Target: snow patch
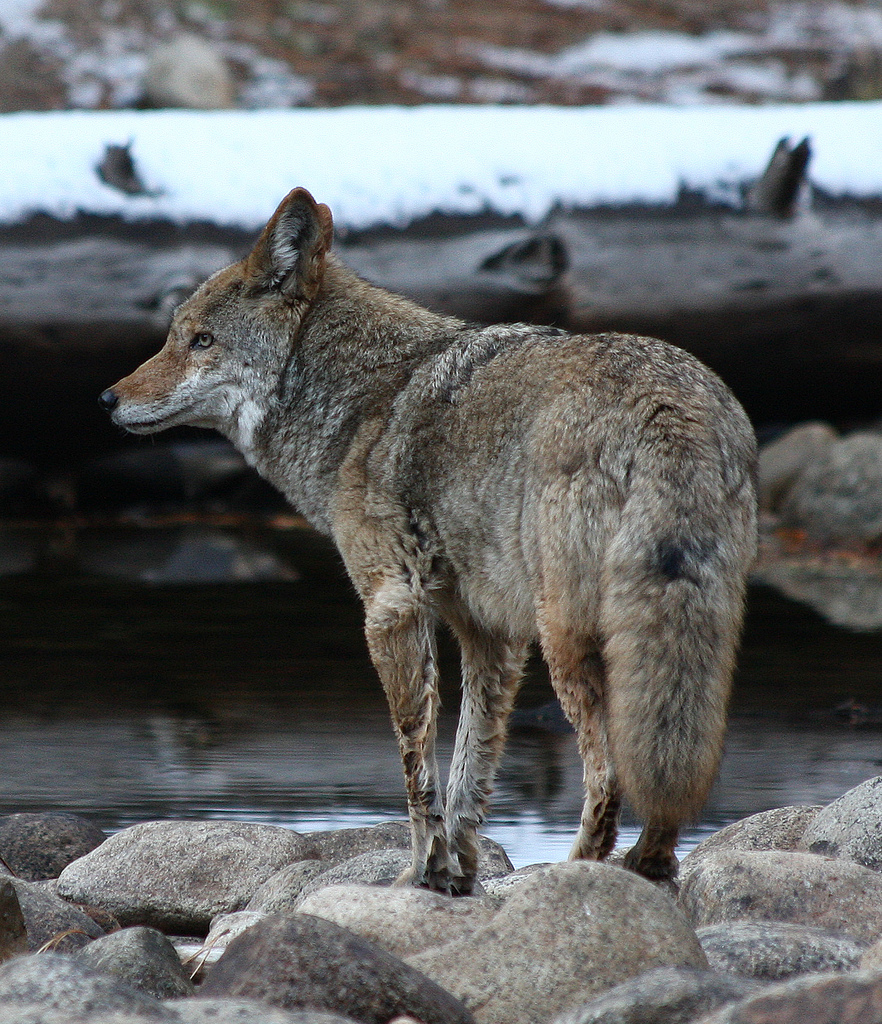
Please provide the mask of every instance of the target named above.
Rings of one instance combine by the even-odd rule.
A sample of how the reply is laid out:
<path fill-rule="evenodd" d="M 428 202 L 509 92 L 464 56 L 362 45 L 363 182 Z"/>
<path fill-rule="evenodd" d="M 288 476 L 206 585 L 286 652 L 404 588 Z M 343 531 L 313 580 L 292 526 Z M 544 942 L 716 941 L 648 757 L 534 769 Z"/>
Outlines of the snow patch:
<path fill-rule="evenodd" d="M 203 219 L 253 229 L 262 225 L 289 189 L 301 184 L 330 205 L 340 229 L 407 223 L 430 213 L 473 214 L 488 211 L 538 222 L 556 205 L 585 207 L 628 203 L 673 204 L 684 187 L 711 195 L 734 195 L 741 183 L 759 176 L 779 138 L 812 138 L 811 180 L 830 194 L 863 197 L 882 195 L 882 102 L 753 107 L 675 107 L 642 105 L 575 108 L 462 106 L 385 107 L 276 111 L 74 112 L 0 115 L 0 148 L 4 154 L 4 181 L 0 196 L 0 220 L 15 223 L 38 211 L 68 219 L 79 212 L 184 222 Z M 107 145 L 129 142 L 138 171 L 151 195 L 127 195 L 102 182 L 95 171 Z"/>

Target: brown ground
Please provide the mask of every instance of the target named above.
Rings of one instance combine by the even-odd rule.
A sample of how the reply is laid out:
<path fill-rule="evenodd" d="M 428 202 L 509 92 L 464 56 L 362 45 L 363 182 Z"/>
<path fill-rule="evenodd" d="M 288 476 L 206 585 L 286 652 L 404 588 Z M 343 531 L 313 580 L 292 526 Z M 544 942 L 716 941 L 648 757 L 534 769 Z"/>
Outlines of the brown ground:
<path fill-rule="evenodd" d="M 490 68 L 474 53 L 480 43 L 552 55 L 598 31 L 673 30 L 698 34 L 716 29 L 762 32 L 775 6 L 763 0 L 655 0 L 459 0 L 195 0 L 179 2 L 164 0 L 44 0 L 41 17 L 63 22 L 73 43 L 84 50 L 106 53 L 108 33 L 115 34 L 124 50 L 135 37 L 147 48 L 180 30 L 195 31 L 222 44 L 228 53 L 244 46 L 240 59 L 232 61 L 240 86 L 250 77 L 248 53 L 284 61 L 292 71 L 314 83 L 314 106 L 352 103 L 505 102 L 572 104 L 604 102 L 613 95 L 605 85 L 538 78 L 517 70 Z M 26 40 L 3 45 L 0 38 L 0 110 L 57 108 L 66 105 L 63 59 Z M 855 72 L 853 55 L 801 47 L 796 51 L 770 55 L 788 68 L 808 69 L 822 84 L 825 96 L 857 95 L 868 99 L 865 67 Z M 878 92 L 878 57 L 873 55 L 870 93 Z M 113 105 L 109 93 L 91 106 Z"/>

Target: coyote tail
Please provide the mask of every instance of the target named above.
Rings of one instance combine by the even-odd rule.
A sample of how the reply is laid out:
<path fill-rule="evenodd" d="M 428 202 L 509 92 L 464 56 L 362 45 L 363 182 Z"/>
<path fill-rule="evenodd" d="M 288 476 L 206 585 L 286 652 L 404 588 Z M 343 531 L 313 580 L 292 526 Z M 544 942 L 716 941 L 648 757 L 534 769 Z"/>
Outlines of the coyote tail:
<path fill-rule="evenodd" d="M 675 501 L 663 501 L 655 487 L 653 494 L 630 501 L 604 567 L 605 584 L 601 614 L 607 682 L 607 723 L 611 755 L 621 789 L 641 819 L 672 828 L 697 816 L 714 782 L 722 753 L 731 683 L 743 616 L 746 576 L 755 549 L 755 519 L 738 511 L 752 504 L 733 499 L 721 518 L 718 503 L 691 503 L 682 490 Z M 749 489 L 753 484 L 746 478 L 742 486 Z M 709 512 L 716 505 L 717 518 Z"/>

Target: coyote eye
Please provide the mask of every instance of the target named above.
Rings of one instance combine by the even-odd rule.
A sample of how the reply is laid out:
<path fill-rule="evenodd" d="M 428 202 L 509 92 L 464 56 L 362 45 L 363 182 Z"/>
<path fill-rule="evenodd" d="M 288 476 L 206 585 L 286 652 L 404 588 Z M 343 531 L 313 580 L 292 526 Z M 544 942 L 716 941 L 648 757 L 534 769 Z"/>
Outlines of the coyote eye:
<path fill-rule="evenodd" d="M 214 341 L 213 335 L 206 332 L 202 332 L 194 335 L 190 343 L 190 349 L 205 349 L 211 346 Z"/>

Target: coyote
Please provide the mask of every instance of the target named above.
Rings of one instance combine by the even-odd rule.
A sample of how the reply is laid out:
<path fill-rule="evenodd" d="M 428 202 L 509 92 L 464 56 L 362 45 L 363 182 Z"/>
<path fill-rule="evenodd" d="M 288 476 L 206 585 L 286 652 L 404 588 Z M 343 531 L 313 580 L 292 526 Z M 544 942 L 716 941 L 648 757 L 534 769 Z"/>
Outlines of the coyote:
<path fill-rule="evenodd" d="M 571 858 L 604 859 L 615 845 L 621 794 L 645 823 L 624 865 L 653 880 L 675 876 L 678 828 L 701 809 L 718 768 L 749 565 L 756 547 L 755 437 L 744 411 L 722 381 L 690 355 L 661 341 L 628 335 L 574 336 L 555 328 L 522 325 L 476 326 L 432 312 L 360 279 L 331 253 L 332 213 L 302 188 L 285 197 L 248 256 L 214 275 L 177 309 L 163 350 L 99 397 L 117 425 L 142 435 L 184 423 L 217 429 L 318 528 L 334 540 L 365 607 L 367 645 L 388 699 L 403 764 L 413 843 L 413 865 L 400 880 L 459 895 L 472 892 L 478 864 L 476 829 L 483 820 L 510 711 L 530 647 L 537 641 L 584 760 L 585 805 Z M 462 647 L 462 703 L 446 793 L 442 794 L 435 750 L 439 695 L 435 632 L 439 622 L 447 625 Z"/>

